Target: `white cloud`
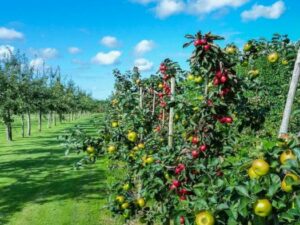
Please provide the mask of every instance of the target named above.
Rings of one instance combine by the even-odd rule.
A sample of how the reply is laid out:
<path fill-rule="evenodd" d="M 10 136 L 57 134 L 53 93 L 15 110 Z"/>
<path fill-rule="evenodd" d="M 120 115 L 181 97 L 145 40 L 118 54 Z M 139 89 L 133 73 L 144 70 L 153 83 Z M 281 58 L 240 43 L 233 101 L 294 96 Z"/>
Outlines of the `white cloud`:
<path fill-rule="evenodd" d="M 69 53 L 72 54 L 77 54 L 81 52 L 81 49 L 77 47 L 69 47 L 68 50 Z"/>
<path fill-rule="evenodd" d="M 102 42 L 100 43 L 104 45 L 104 46 L 112 48 L 117 46 L 118 45 L 118 41 L 116 37 L 110 36 L 106 36 L 102 38 L 100 42 Z"/>
<path fill-rule="evenodd" d="M 54 48 L 43 48 L 45 49 L 41 49 L 40 52 L 40 56 L 45 59 L 52 59 L 57 57 L 58 55 L 58 50 Z"/>
<path fill-rule="evenodd" d="M 251 9 L 249 10 L 244 11 L 241 15 L 243 20 L 247 21 L 248 20 L 255 20 L 262 17 L 262 18 L 273 19 L 278 19 L 284 12 L 286 8 L 284 2 L 282 1 L 278 1 L 276 2 L 270 6 L 258 5 L 257 4 L 253 5 Z"/>
<path fill-rule="evenodd" d="M 154 11 L 157 17 L 161 18 L 165 18 L 175 14 L 184 13 L 193 15 L 202 16 L 218 10 L 223 10 L 229 8 L 236 8 L 241 6 L 251 0 L 132 0 L 135 2 L 146 5 L 147 3 L 154 2 L 155 4 Z"/>
<path fill-rule="evenodd" d="M 97 53 L 96 56 L 92 58 L 92 62 L 96 64 L 105 65 L 110 65 L 115 64 L 119 61 L 118 60 L 122 53 L 119 51 L 111 51 L 107 53 L 101 52 Z"/>
<path fill-rule="evenodd" d="M 148 60 L 143 58 L 138 58 L 140 59 L 136 59 L 134 62 L 134 66 L 138 67 L 140 71 L 148 71 L 152 69 L 153 68 L 153 64 L 152 62 Z"/>
<path fill-rule="evenodd" d="M 150 51 L 154 48 L 154 42 L 151 40 L 143 40 L 139 42 L 135 47 L 135 53 L 138 54 L 143 54 Z"/>
<path fill-rule="evenodd" d="M 157 6 L 155 8 L 156 15 L 160 18 L 165 18 L 174 14 L 180 13 L 180 12 L 184 11 L 185 7 L 185 5 L 183 1 L 179 0 L 161 0 Z"/>
<path fill-rule="evenodd" d="M 23 39 L 24 38 L 24 34 L 13 29 L 9 29 L 4 27 L 0 27 L 0 39 L 9 40 Z"/>
<path fill-rule="evenodd" d="M 12 55 L 10 54 L 13 53 L 15 48 L 13 46 L 9 45 L 1 45 L 0 48 L 0 60 L 7 58 L 8 58 Z"/>
<path fill-rule="evenodd" d="M 42 68 L 45 63 L 44 59 L 40 58 L 36 58 L 36 59 L 31 60 L 29 66 L 30 64 L 30 67 L 35 69 L 37 70 L 42 69 Z"/>
<path fill-rule="evenodd" d="M 241 6 L 250 0 L 191 0 L 188 4 L 187 8 L 187 12 L 191 14 L 201 15 L 213 12 L 213 11 L 221 9 L 228 7 L 231 7 L 236 8 Z"/>

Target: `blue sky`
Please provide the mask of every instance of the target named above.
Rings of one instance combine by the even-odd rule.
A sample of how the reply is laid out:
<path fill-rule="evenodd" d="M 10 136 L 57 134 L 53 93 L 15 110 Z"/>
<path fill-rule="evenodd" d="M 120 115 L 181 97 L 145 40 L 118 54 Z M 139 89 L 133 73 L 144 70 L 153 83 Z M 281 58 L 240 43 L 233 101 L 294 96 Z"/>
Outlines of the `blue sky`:
<path fill-rule="evenodd" d="M 113 82 L 112 69 L 119 68 L 122 72 L 131 69 L 135 64 L 141 68 L 143 77 L 156 71 L 160 62 L 167 57 L 179 62 L 183 68 L 187 68 L 186 60 L 192 49 L 182 49 L 182 45 L 185 41 L 184 37 L 186 33 L 194 33 L 200 30 L 205 32 L 210 31 L 224 36 L 226 40 L 219 43 L 223 44 L 235 42 L 241 47 L 246 40 L 252 38 L 265 37 L 269 38 L 276 32 L 289 35 L 292 40 L 299 40 L 300 32 L 299 25 L 300 19 L 298 14 L 300 2 L 295 0 L 138 0 L 71 0 L 25 0 L 1 1 L 0 26 L 0 56 L 6 50 L 2 47 L 8 45 L 15 49 L 19 49 L 28 55 L 31 65 L 39 69 L 44 61 L 46 65 L 53 66 L 60 65 L 62 73 L 73 80 L 82 88 L 92 93 L 95 98 L 104 99 L 113 91 Z"/>

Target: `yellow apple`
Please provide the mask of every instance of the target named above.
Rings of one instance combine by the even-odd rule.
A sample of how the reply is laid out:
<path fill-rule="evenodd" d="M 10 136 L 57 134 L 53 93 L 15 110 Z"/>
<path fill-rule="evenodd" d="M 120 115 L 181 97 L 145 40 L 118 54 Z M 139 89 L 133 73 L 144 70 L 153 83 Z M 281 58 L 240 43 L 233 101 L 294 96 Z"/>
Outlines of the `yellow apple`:
<path fill-rule="evenodd" d="M 267 199 L 260 199 L 256 201 L 253 208 L 254 209 L 254 213 L 258 216 L 262 217 L 266 217 L 270 215 L 272 211 L 272 206 L 269 200 Z"/>
<path fill-rule="evenodd" d="M 265 160 L 261 159 L 256 159 L 258 160 L 254 160 L 252 164 L 253 171 L 259 176 L 263 176 L 267 174 L 268 174 L 270 167 L 269 165 Z"/>

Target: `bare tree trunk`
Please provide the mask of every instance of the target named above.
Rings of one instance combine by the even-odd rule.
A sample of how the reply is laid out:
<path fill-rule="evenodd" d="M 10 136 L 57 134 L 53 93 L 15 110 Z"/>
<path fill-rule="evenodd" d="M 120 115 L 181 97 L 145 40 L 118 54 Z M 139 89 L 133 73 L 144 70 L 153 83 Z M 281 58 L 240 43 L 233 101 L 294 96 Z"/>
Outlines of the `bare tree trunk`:
<path fill-rule="evenodd" d="M 48 128 L 51 128 L 52 121 L 51 123 L 52 115 L 51 117 L 52 112 L 50 111 L 48 114 L 48 126 L 47 124 Z"/>
<path fill-rule="evenodd" d="M 6 131 L 7 141 L 10 142 L 12 141 L 12 130 L 11 119 L 10 110 L 8 110 L 7 114 L 6 123 L 5 121 Z"/>
<path fill-rule="evenodd" d="M 53 117 L 53 122 L 55 127 L 57 125 L 56 121 L 57 123 L 56 118 L 56 113 L 54 111 L 52 115 Z"/>
<path fill-rule="evenodd" d="M 24 139 L 25 135 L 25 118 L 23 112 L 21 115 L 21 127 L 22 131 L 21 129 L 21 134 Z"/>
<path fill-rule="evenodd" d="M 31 136 L 31 115 L 29 110 L 27 110 L 27 135 L 30 136 Z"/>
<path fill-rule="evenodd" d="M 39 110 L 38 117 L 38 131 L 41 132 L 42 130 L 42 112 L 43 111 Z"/>
<path fill-rule="evenodd" d="M 298 51 L 298 55 L 296 60 L 292 77 L 290 84 L 290 86 L 286 103 L 283 115 L 282 121 L 279 132 L 279 136 L 281 136 L 283 134 L 287 134 L 288 132 L 289 121 L 290 119 L 293 103 L 297 89 L 300 73 L 300 48 Z"/>
<path fill-rule="evenodd" d="M 5 123 L 6 128 L 7 140 L 9 142 L 13 141 L 12 140 L 12 131 L 11 122 L 6 122 L 8 123 Z"/>

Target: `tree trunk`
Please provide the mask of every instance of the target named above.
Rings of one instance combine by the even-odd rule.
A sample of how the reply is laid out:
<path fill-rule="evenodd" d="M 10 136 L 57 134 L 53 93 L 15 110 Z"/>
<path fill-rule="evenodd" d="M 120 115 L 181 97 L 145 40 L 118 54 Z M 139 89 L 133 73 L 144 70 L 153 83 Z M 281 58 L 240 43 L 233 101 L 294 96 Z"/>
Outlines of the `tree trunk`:
<path fill-rule="evenodd" d="M 61 113 L 59 113 L 59 119 L 60 125 L 62 123 L 63 117 Z"/>
<path fill-rule="evenodd" d="M 21 115 L 21 127 L 22 131 L 21 129 L 21 134 L 24 139 L 25 135 L 25 118 L 23 112 Z"/>
<path fill-rule="evenodd" d="M 29 109 L 27 112 L 27 135 L 30 136 L 31 136 L 31 115 Z"/>
<path fill-rule="evenodd" d="M 50 111 L 48 114 L 48 126 L 47 124 L 48 128 L 51 128 L 51 116 L 52 112 Z"/>
<path fill-rule="evenodd" d="M 11 122 L 8 122 L 4 125 L 6 125 L 6 131 L 7 137 L 7 141 L 11 142 L 12 140 L 12 131 Z"/>
<path fill-rule="evenodd" d="M 52 115 L 53 117 L 54 126 L 56 126 L 57 125 L 56 120 L 56 113 L 54 111 Z"/>
<path fill-rule="evenodd" d="M 41 132 L 42 130 L 42 114 L 41 110 L 39 110 L 38 117 L 38 131 Z"/>
<path fill-rule="evenodd" d="M 10 111 L 8 110 L 7 114 L 6 123 L 5 121 L 6 131 L 7 141 L 10 142 L 12 141 L 12 131 L 11 118 Z"/>

